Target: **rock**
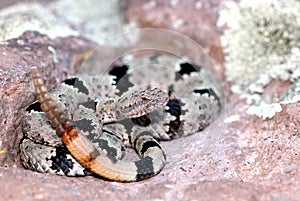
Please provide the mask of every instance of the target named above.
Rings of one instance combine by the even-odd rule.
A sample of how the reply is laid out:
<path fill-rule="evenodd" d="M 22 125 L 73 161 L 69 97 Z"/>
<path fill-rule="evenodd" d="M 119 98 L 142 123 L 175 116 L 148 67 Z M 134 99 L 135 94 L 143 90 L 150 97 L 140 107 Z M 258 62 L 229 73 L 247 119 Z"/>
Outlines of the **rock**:
<path fill-rule="evenodd" d="M 1 52 L 0 57 L 0 95 L 1 99 L 0 112 L 0 144 L 1 148 L 0 159 L 0 166 L 11 166 L 14 164 L 19 164 L 17 154 L 19 141 L 22 136 L 21 129 L 21 123 L 25 109 L 30 103 L 34 101 L 33 86 L 30 76 L 30 68 L 35 65 L 40 69 L 45 78 L 47 83 L 51 88 L 64 79 L 69 75 L 75 74 L 81 65 L 84 59 L 83 55 L 95 48 L 95 44 L 84 39 L 75 37 L 59 38 L 52 40 L 48 37 L 37 32 L 27 31 L 20 37 L 2 42 L 0 45 Z"/>
<path fill-rule="evenodd" d="M 126 21 L 130 23 L 136 22 L 141 27 L 150 28 L 162 28 L 172 30 L 188 36 L 197 42 L 218 64 L 222 64 L 224 61 L 224 57 L 221 49 L 220 36 L 223 30 L 216 26 L 218 15 L 218 11 L 221 5 L 219 0 L 193 0 L 181 1 L 177 0 L 163 1 L 160 0 L 156 1 L 125 0 L 120 2 L 123 13 Z M 223 73 L 223 67 L 217 64 L 216 67 L 222 75 Z"/>
<path fill-rule="evenodd" d="M 75 73 L 84 53 L 94 45 L 80 38 L 73 37 L 50 40 L 47 36 L 32 32 L 27 32 L 21 37 L 1 43 L 0 76 L 1 89 L 0 122 L 1 135 L 0 146 L 0 192 L 2 200 L 128 200 L 132 201 L 139 200 L 264 200 L 299 200 L 300 194 L 300 168 L 299 102 L 282 106 L 282 112 L 275 115 L 272 119 L 264 121 L 254 116 L 247 115 L 246 110 L 250 107 L 238 95 L 227 92 L 226 117 L 218 121 L 203 132 L 171 142 L 163 142 L 162 146 L 166 151 L 168 163 L 160 174 L 150 179 L 141 182 L 125 183 L 110 182 L 94 176 L 74 178 L 62 177 L 25 170 L 21 167 L 11 167 L 12 164 L 17 164 L 17 146 L 20 136 L 20 122 L 25 108 L 33 99 L 33 87 L 28 74 L 31 65 L 42 66 L 47 83 L 52 87 L 69 74 Z M 128 21 L 136 20 L 143 27 L 150 26 L 173 29 L 192 37 L 202 44 L 221 65 L 217 69 L 222 74 L 223 55 L 219 42 L 219 30 L 214 24 L 222 1 L 213 0 L 187 1 L 130 1 L 121 1 L 124 14 Z M 205 142 L 212 146 L 205 153 L 201 151 L 205 146 Z M 210 141 L 204 136 L 212 137 L 218 136 L 218 140 Z M 48 48 L 49 44 L 55 49 L 56 58 L 52 50 Z M 276 87 L 271 91 L 276 93 Z"/>

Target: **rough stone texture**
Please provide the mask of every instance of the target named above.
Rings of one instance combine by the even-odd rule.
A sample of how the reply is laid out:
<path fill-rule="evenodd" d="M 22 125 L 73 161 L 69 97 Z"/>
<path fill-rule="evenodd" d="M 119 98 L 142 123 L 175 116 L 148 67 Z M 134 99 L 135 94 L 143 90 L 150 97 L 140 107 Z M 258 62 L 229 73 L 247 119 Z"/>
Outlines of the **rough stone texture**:
<path fill-rule="evenodd" d="M 58 38 L 55 40 L 50 40 L 47 36 L 34 32 L 28 31 L 18 38 L 5 41 L 0 44 L 0 93 L 1 100 L 0 111 L 0 166 L 10 166 L 18 160 L 17 154 L 19 141 L 21 136 L 21 121 L 24 115 L 25 108 L 34 100 L 33 91 L 33 86 L 29 74 L 31 66 L 36 66 L 40 68 L 49 86 L 54 87 L 55 84 L 66 78 L 67 75 L 74 74 L 83 62 L 83 55 L 94 48 L 95 44 L 84 39 L 72 37 L 68 38 Z"/>
<path fill-rule="evenodd" d="M 157 1 L 151 0 L 121 0 L 121 7 L 124 13 L 125 20 L 128 22 L 135 22 L 141 27 L 163 28 L 175 31 L 188 36 L 202 46 L 217 63 L 221 63 L 225 60 L 220 46 L 220 37 L 222 30 L 215 26 L 218 18 L 218 11 L 221 5 L 219 0 L 188 0 L 184 1 L 180 0 Z M 221 74 L 223 75 L 223 71 L 221 66 L 216 66 Z"/>
<path fill-rule="evenodd" d="M 284 114 L 275 116 L 275 120 L 263 121 L 245 114 L 246 104 L 235 95 L 230 97 L 230 101 L 227 106 L 231 109 L 227 114 L 225 120 L 224 131 L 212 152 L 208 155 L 200 155 L 198 149 L 187 150 L 184 142 L 188 142 L 189 147 L 197 146 L 197 142 L 202 141 L 201 136 L 208 133 L 206 132 L 176 141 L 175 145 L 168 142 L 163 143 L 163 148 L 165 148 L 168 156 L 168 163 L 165 169 L 158 175 L 148 180 L 134 183 L 125 183 L 109 182 L 93 176 L 74 178 L 63 177 L 47 174 L 41 174 L 19 168 L 0 168 L 0 181 L 5 181 L 0 190 L 4 196 L 3 200 L 33 200 L 112 200 L 221 200 L 298 200 L 299 196 L 300 177 L 299 166 L 299 135 L 295 129 L 300 125 L 297 119 L 299 104 L 287 106 Z M 285 125 L 288 117 L 295 125 Z M 220 121 L 214 126 L 221 126 L 224 122 Z M 173 150 L 179 147 L 183 153 Z M 254 153 L 258 157 L 251 158 Z"/>
<path fill-rule="evenodd" d="M 172 142 L 164 142 L 162 146 L 166 149 L 168 164 L 160 174 L 148 180 L 134 183 L 125 183 L 108 182 L 96 177 L 71 178 L 37 173 L 17 167 L 4 167 L 4 164 L 0 164 L 0 200 L 147 200 L 190 200 L 262 200 L 295 201 L 300 199 L 300 138 L 299 103 L 284 105 L 282 113 L 277 113 L 273 119 L 264 121 L 254 116 L 250 116 L 245 113 L 249 106 L 237 95 L 228 93 L 225 119 L 221 119 L 204 132 Z M 32 86 L 24 75 L 28 75 L 29 65 L 38 65 L 51 66 L 43 72 L 52 87 L 55 83 L 54 78 L 61 80 L 66 74 L 61 75 L 71 63 L 78 64 L 72 59 L 74 54 L 78 56 L 76 61 L 84 50 L 80 45 L 76 46 L 77 38 L 63 39 L 58 43 L 50 41 L 57 51 L 61 50 L 62 57 L 57 64 L 53 62 L 53 56 L 43 44 L 50 43 L 47 38 L 37 46 L 33 46 L 31 51 L 26 49 L 18 50 L 19 45 L 12 46 L 1 44 L 1 73 L 6 72 L 5 76 L 1 76 L 1 89 L 0 93 L 2 102 L 1 107 L 1 139 L 5 140 L 0 149 L 6 152 L 0 154 L 1 161 L 8 157 L 16 157 L 16 152 L 13 148 L 19 136 L 15 137 L 19 132 L 12 125 L 9 130 L 3 129 L 4 121 L 14 122 L 18 125 L 23 113 L 24 107 L 33 99 Z M 195 15 L 192 22 L 188 27 L 179 26 L 176 30 L 193 37 L 207 35 L 201 40 L 196 42 L 206 41 L 205 49 L 210 50 L 213 55 L 220 55 L 218 61 L 222 61 L 220 45 L 215 46 L 214 42 L 219 41 L 215 26 L 211 21 L 216 20 L 214 15 L 201 19 L 196 13 L 217 13 L 221 1 L 210 1 L 212 4 L 205 0 L 197 2 L 174 1 L 151 1 L 147 4 L 143 1 L 121 1 L 127 5 L 124 16 L 133 16 L 127 20 L 136 19 L 142 26 L 149 26 L 156 21 L 156 27 L 170 28 L 170 22 L 164 16 L 184 16 L 191 16 L 193 9 Z M 218 141 L 213 143 L 214 147 L 207 150 L 206 154 L 202 150 L 204 136 L 218 132 L 223 129 Z M 194 5 L 202 5 L 201 10 L 194 9 Z M 200 23 L 207 25 L 208 29 L 201 29 Z M 70 52 L 66 41 L 73 45 Z M 9 68 L 18 64 L 21 68 Z M 2 108 L 8 102 L 11 107 Z M 16 44 L 18 40 L 13 40 L 8 42 Z M 169 6 L 174 4 L 177 9 L 173 9 Z M 20 69 L 20 74 L 16 74 L 16 69 Z M 206 30 L 211 30 L 211 34 L 207 34 Z M 151 8 L 152 3 L 158 6 Z M 147 5 L 149 9 L 141 9 Z M 190 10 L 185 10 L 190 4 Z M 222 73 L 222 68 L 216 68 Z M 181 11 L 178 6 L 184 7 Z M 3 82 L 2 77 L 7 78 Z M 211 38 L 215 38 L 212 43 Z"/>

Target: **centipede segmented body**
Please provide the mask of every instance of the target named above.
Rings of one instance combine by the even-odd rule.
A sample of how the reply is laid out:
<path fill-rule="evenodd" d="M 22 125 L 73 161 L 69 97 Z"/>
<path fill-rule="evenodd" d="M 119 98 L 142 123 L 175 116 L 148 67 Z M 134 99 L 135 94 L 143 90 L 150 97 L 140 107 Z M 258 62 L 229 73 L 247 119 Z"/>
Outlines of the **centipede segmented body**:
<path fill-rule="evenodd" d="M 71 176 L 84 176 L 93 173 L 110 180 L 125 182 L 137 181 L 151 177 L 159 173 L 166 164 L 166 156 L 159 142 L 161 140 L 172 140 L 180 137 L 184 137 L 201 131 L 211 124 L 218 116 L 221 110 L 222 94 L 217 86 L 210 77 L 211 75 L 205 68 L 189 63 L 185 60 L 163 55 L 163 56 L 142 57 L 124 61 L 113 65 L 108 72 L 100 75 L 92 75 L 80 74 L 75 77 L 68 78 L 52 91 L 48 92 L 38 68 L 32 68 L 32 74 L 37 102 L 32 103 L 26 110 L 27 114 L 23 122 L 23 129 L 24 137 L 20 144 L 22 166 L 36 171 Z M 140 159 L 125 157 L 127 147 L 134 148 Z"/>
<path fill-rule="evenodd" d="M 32 68 L 32 74 L 34 82 L 36 96 L 41 108 L 50 122 L 55 129 L 57 134 L 61 137 L 63 143 L 75 159 L 82 165 L 94 173 L 111 180 L 127 182 L 144 179 L 152 176 L 158 173 L 165 165 L 165 156 L 156 140 L 147 134 L 139 136 L 139 140 L 142 148 L 142 157 L 140 160 L 133 162 L 128 162 L 120 160 L 112 160 L 103 152 L 94 146 L 88 139 L 79 129 L 75 127 L 71 120 L 67 118 L 62 109 L 59 108 L 57 102 L 51 97 L 37 68 Z M 150 142 L 151 146 L 146 147 Z M 143 99 L 146 94 L 143 93 Z M 156 161 L 156 164 L 152 163 Z"/>

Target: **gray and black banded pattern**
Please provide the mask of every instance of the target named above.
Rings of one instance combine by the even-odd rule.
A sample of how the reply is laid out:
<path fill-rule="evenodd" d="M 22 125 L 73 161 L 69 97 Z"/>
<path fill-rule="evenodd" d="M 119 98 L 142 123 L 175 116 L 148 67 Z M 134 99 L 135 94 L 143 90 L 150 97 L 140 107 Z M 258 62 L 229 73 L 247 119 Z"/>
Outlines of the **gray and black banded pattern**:
<path fill-rule="evenodd" d="M 94 151 L 100 155 L 104 153 L 111 164 L 111 169 L 123 164 L 131 177 L 130 181 L 145 179 L 159 173 L 166 163 L 166 157 L 160 145 L 158 140 L 168 140 L 192 134 L 204 129 L 215 120 L 220 111 L 220 93 L 210 81 L 205 80 L 209 75 L 206 69 L 175 58 L 171 56 L 139 57 L 131 60 L 124 58 L 121 65 L 114 64 L 108 72 L 103 75 L 81 75 L 63 81 L 51 94 L 58 102 L 60 106 L 75 125 L 100 151 Z M 22 163 L 24 167 L 41 172 L 47 172 L 71 176 L 80 176 L 92 174 L 89 170 L 78 163 L 64 146 L 42 111 L 38 102 L 34 102 L 26 109 L 27 115 L 23 122 L 23 129 L 24 137 L 20 145 Z M 168 101 L 151 112 L 143 113 L 133 116 L 128 108 L 134 107 L 135 104 L 142 104 L 151 110 L 152 104 L 147 103 L 148 96 L 143 97 L 143 91 L 150 90 L 159 87 L 170 97 Z M 140 160 L 122 163 L 125 155 L 125 147 L 133 148 L 141 158 Z M 127 103 L 129 99 L 129 104 L 124 108 L 117 106 L 117 103 Z M 139 94 L 141 98 L 140 102 L 134 99 L 135 94 Z"/>

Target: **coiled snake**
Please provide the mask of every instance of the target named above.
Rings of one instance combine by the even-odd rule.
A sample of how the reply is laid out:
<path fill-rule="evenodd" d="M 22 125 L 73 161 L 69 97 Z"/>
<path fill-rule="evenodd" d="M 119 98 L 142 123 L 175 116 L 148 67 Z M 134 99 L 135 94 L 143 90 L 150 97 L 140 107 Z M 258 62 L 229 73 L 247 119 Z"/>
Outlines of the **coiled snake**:
<path fill-rule="evenodd" d="M 132 60 L 124 60 L 122 64 L 113 66 L 108 72 L 101 75 L 90 75 L 82 74 L 77 77 L 70 78 L 61 83 L 58 87 L 49 93 L 37 68 L 33 68 L 32 73 L 36 97 L 38 101 L 33 103 L 26 109 L 27 114 L 23 122 L 23 129 L 24 137 L 20 144 L 21 160 L 24 167 L 37 171 L 72 176 L 83 176 L 92 172 L 106 179 L 125 182 L 142 180 L 157 174 L 162 170 L 166 163 L 166 157 L 160 145 L 158 140 L 169 140 L 195 133 L 204 129 L 217 117 L 220 111 L 220 95 L 210 82 L 204 80 L 209 76 L 205 69 L 170 56 L 153 56 L 148 58 L 143 57 Z M 130 147 L 136 150 L 141 159 L 134 161 L 124 160 L 125 147 Z"/>

